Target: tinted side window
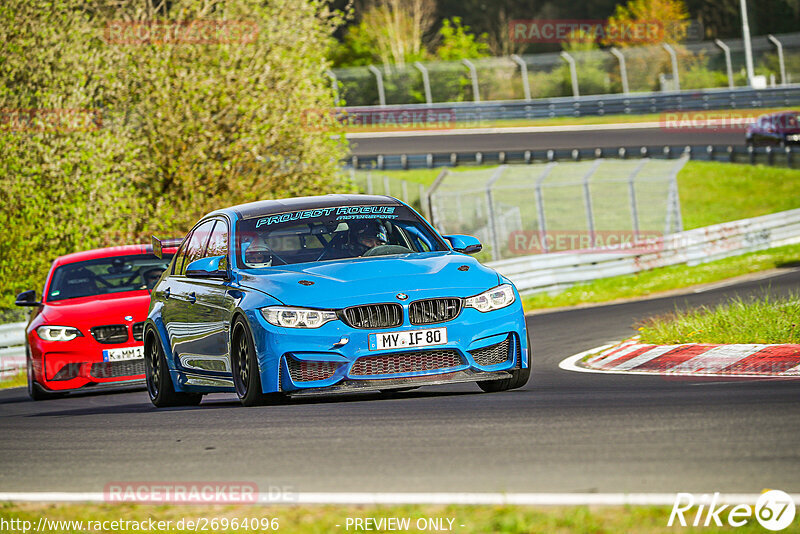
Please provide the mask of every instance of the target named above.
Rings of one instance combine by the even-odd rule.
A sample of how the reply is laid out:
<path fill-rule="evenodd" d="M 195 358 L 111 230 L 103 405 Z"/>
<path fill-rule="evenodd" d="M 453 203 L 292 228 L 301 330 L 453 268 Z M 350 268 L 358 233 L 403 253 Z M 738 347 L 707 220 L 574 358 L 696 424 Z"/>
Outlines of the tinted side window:
<path fill-rule="evenodd" d="M 184 275 L 187 267 L 191 262 L 203 257 L 215 220 L 209 220 L 196 227 L 187 245 L 185 258 L 178 274 Z"/>
<path fill-rule="evenodd" d="M 187 246 L 190 238 L 190 236 L 185 239 L 176 253 L 174 262 L 171 269 L 170 273 L 174 275 L 176 274 L 180 274 L 182 265 L 184 261 L 186 253 Z"/>
<path fill-rule="evenodd" d="M 215 225 L 211 234 L 206 253 L 205 253 L 204 257 L 222 256 L 227 256 L 228 248 L 228 232 L 227 225 L 224 221 L 218 220 Z"/>

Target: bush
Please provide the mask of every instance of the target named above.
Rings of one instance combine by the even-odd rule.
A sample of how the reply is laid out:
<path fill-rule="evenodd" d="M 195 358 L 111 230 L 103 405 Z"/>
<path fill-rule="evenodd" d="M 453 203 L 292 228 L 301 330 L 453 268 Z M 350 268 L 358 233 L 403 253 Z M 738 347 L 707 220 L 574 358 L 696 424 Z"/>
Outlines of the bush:
<path fill-rule="evenodd" d="M 0 220 L 7 232 L 0 255 L 0 275 L 5 281 L 0 307 L 11 305 L 15 292 L 40 286 L 51 259 L 61 254 L 95 247 L 148 241 L 149 235 L 180 236 L 203 214 L 221 206 L 261 199 L 330 192 L 339 187 L 337 168 L 346 148 L 329 134 L 334 121 L 315 110 L 331 108 L 334 99 L 328 80 L 322 77 L 330 34 L 339 22 L 322 0 L 280 0 L 267 4 L 254 0 L 201 4 L 185 0 L 170 1 L 168 10 L 153 12 L 149 1 L 109 4 L 79 0 L 6 0 L 0 10 L 0 108 L 8 111 L 0 133 Z M 245 21 L 258 29 L 249 42 L 197 44 L 119 44 L 103 37 L 109 21 L 160 22 L 207 20 Z M 66 110 L 77 110 L 98 120 L 79 129 L 51 120 Z M 34 117 L 30 125 L 22 124 L 17 118 L 27 115 Z"/>

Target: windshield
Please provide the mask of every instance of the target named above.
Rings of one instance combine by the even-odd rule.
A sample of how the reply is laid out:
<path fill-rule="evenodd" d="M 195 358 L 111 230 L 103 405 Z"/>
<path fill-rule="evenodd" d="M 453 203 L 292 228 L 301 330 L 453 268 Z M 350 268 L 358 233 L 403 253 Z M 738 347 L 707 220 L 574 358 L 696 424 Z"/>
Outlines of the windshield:
<path fill-rule="evenodd" d="M 137 254 L 102 258 L 66 264 L 58 267 L 54 274 L 48 291 L 47 300 L 52 301 L 146 289 L 152 289 L 170 262 L 172 255 L 166 254 L 160 259 L 150 254 Z"/>
<path fill-rule="evenodd" d="M 430 230 L 413 211 L 404 206 L 344 206 L 297 211 L 252 218 L 240 221 L 237 225 L 236 238 L 237 263 L 244 268 L 260 268 L 281 265 L 351 258 L 449 250 L 441 238 Z"/>

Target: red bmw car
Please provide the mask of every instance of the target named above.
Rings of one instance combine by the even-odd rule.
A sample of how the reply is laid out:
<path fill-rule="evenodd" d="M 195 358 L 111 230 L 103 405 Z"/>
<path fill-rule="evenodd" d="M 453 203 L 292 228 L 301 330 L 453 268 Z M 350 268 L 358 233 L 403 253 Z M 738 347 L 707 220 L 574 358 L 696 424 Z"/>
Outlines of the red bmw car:
<path fill-rule="evenodd" d="M 120 384 L 143 383 L 144 375 L 142 325 L 147 316 L 150 300 L 150 291 L 168 265 L 175 249 L 164 249 L 162 258 L 155 257 L 151 246 L 131 245 L 80 252 L 59 257 L 53 263 L 46 279 L 41 301 L 32 289 L 17 295 L 16 304 L 35 308 L 26 330 L 26 342 L 28 393 L 33 400 L 41 400 L 66 392 Z"/>

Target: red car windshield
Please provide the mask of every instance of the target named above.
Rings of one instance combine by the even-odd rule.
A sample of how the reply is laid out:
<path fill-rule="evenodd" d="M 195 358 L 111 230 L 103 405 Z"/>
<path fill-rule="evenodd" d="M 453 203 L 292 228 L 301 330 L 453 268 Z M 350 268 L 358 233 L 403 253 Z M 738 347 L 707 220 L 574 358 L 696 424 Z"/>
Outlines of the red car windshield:
<path fill-rule="evenodd" d="M 47 301 L 53 301 L 146 289 L 152 289 L 170 262 L 172 254 L 165 254 L 161 259 L 149 254 L 139 254 L 108 257 L 61 265 L 55 271 L 48 290 Z"/>

